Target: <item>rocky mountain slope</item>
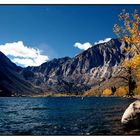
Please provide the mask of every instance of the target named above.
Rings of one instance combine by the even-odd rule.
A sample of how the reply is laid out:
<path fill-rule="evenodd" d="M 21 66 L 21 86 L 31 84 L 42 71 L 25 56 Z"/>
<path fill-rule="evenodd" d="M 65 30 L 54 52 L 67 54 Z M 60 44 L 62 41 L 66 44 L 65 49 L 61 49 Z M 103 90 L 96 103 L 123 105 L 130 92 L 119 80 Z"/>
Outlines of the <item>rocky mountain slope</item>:
<path fill-rule="evenodd" d="M 37 67 L 32 67 L 22 68 L 18 67 L 14 64 L 5 56 L 1 52 L 0 57 L 0 89 L 18 94 L 24 94 L 28 95 L 36 93 L 39 94 L 43 92 L 54 93 L 66 93 L 73 94 L 71 93 L 80 94 L 92 87 L 96 86 L 111 78 L 117 72 L 119 63 L 124 60 L 124 54 L 122 48 L 125 44 L 120 42 L 118 39 L 113 39 L 108 42 L 96 45 L 91 48 L 72 58 L 66 57 L 52 60 L 45 63 Z"/>
<path fill-rule="evenodd" d="M 125 44 L 120 43 L 118 39 L 113 39 L 109 41 L 109 42 L 96 45 L 91 48 L 72 58 L 66 57 L 64 58 L 54 59 L 51 61 L 45 63 L 38 67 L 27 67 L 26 69 L 22 69 L 21 73 L 24 77 L 24 78 L 32 83 L 37 86 L 41 87 L 42 90 L 46 92 L 63 93 L 76 93 L 78 94 L 85 91 L 98 84 L 110 78 L 114 75 L 117 70 L 117 67 L 124 57 L 122 46 Z"/>
<path fill-rule="evenodd" d="M 1 51 L 0 54 L 0 96 L 11 96 L 12 94 L 15 95 L 22 95 L 26 93 L 27 94 L 38 93 L 42 91 L 40 90 L 39 89 L 34 87 L 30 82 L 25 80 L 21 75 L 20 72 L 22 69 L 21 67 L 16 66 L 16 64 L 12 63 Z"/>

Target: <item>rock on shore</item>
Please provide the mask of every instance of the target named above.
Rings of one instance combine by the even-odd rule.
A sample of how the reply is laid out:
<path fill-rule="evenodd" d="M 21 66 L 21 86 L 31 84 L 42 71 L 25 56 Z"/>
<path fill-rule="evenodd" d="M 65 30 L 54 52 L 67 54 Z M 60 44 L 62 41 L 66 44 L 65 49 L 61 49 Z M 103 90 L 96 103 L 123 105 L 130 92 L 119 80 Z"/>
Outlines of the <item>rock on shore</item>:
<path fill-rule="evenodd" d="M 140 100 L 138 100 L 130 104 L 126 110 L 125 111 L 122 117 L 121 122 L 125 127 L 129 129 L 140 128 Z"/>

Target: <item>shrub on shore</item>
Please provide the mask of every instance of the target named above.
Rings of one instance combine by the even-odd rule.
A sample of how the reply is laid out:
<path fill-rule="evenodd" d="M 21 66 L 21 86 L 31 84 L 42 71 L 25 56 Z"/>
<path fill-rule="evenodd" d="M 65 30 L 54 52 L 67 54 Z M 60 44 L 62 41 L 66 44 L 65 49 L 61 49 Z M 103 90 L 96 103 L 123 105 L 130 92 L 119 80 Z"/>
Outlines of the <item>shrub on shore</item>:
<path fill-rule="evenodd" d="M 115 96 L 124 96 L 128 94 L 128 87 L 126 86 L 122 86 L 118 88 L 115 93 Z"/>
<path fill-rule="evenodd" d="M 108 96 L 112 95 L 112 90 L 107 88 L 107 89 L 104 90 L 102 94 L 102 96 Z"/>

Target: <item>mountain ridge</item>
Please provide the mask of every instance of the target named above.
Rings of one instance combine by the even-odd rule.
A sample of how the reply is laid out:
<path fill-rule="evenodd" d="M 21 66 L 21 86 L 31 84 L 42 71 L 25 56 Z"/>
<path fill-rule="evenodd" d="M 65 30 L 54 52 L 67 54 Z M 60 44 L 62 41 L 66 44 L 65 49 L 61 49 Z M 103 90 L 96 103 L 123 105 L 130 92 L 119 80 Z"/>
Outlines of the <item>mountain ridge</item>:
<path fill-rule="evenodd" d="M 113 39 L 108 42 L 100 44 L 98 44 L 92 47 L 76 56 L 72 58 L 66 57 L 57 59 L 53 59 L 53 60 L 42 64 L 41 66 L 37 67 L 30 67 L 26 68 L 31 72 L 35 73 L 36 76 L 33 79 L 35 78 L 34 84 L 36 85 L 37 84 L 42 87 L 42 88 L 45 92 L 49 92 L 51 91 L 56 93 L 63 92 L 73 93 L 74 92 L 79 93 L 89 89 L 94 85 L 101 82 L 105 79 L 110 78 L 112 73 L 117 69 L 116 67 L 124 57 L 122 53 L 121 45 L 122 45 L 118 39 Z"/>
<path fill-rule="evenodd" d="M 24 88 L 23 87 L 23 91 L 25 87 L 28 89 L 28 85 L 30 85 L 30 89 L 34 89 L 31 91 L 36 94 L 39 94 L 47 92 L 50 93 L 67 93 L 71 94 L 73 93 L 77 94 L 81 94 L 92 87 L 96 85 L 101 83 L 107 79 L 109 79 L 114 75 L 117 70 L 118 66 L 125 56 L 123 52 L 122 46 L 127 44 L 125 44 L 121 43 L 118 39 L 111 39 L 109 42 L 98 44 L 86 50 L 72 58 L 68 57 L 61 58 L 55 59 L 52 60 L 44 63 L 39 66 L 35 67 L 31 67 L 21 68 L 17 66 L 14 64 L 9 64 L 13 67 L 9 68 L 11 67 L 7 64 L 6 64 L 10 70 L 14 67 L 14 71 L 16 74 L 16 76 L 20 76 L 21 79 L 17 78 L 23 82 L 21 83 L 27 82 L 27 84 Z M 26 91 L 25 95 L 30 95 L 31 93 Z M 16 89 L 14 92 L 16 93 Z M 22 93 L 23 95 L 24 91 Z"/>

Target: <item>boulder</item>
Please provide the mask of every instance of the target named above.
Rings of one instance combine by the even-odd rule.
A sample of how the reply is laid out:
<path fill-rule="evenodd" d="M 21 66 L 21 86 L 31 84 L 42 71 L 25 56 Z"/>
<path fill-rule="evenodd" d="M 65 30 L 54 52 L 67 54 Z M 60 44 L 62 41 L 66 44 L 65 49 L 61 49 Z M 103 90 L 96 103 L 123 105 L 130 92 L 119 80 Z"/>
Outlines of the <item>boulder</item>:
<path fill-rule="evenodd" d="M 131 129 L 136 128 L 136 129 L 140 128 L 140 100 L 138 100 L 130 104 L 126 110 L 125 111 L 122 117 L 121 122 L 126 128 Z"/>

